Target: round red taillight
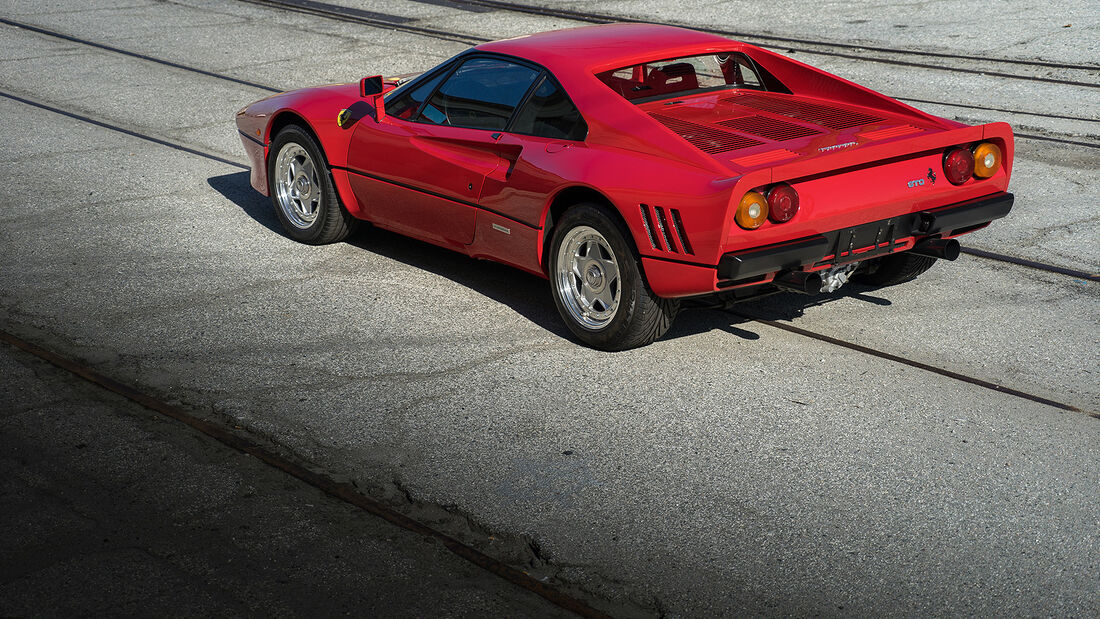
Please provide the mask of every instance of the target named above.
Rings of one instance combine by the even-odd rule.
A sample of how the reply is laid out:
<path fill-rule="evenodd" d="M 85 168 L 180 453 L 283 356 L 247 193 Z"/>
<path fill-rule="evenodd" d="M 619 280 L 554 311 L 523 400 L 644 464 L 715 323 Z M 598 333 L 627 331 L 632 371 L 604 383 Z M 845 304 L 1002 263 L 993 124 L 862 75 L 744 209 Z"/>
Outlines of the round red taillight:
<path fill-rule="evenodd" d="M 768 216 L 774 223 L 781 223 L 789 221 L 798 212 L 799 206 L 799 197 L 797 191 L 789 185 L 785 184 L 778 184 L 770 189 L 767 194 L 767 199 L 769 207 L 769 212 Z"/>
<path fill-rule="evenodd" d="M 961 185 L 972 178 L 974 170 L 974 162 L 973 155 L 968 149 L 960 148 L 954 148 L 946 153 L 943 162 L 943 167 L 945 175 L 949 182 L 955 185 Z"/>

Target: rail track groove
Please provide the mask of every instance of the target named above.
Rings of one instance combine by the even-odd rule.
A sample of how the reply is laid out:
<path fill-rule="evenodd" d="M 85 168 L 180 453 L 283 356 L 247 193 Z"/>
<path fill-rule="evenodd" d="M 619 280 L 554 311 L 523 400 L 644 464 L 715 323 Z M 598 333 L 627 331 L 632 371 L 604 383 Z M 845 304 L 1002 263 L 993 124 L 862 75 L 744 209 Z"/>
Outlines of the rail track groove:
<path fill-rule="evenodd" d="M 27 31 L 158 64 L 275 93 L 287 90 L 280 88 L 153 56 L 86 39 L 27 23 L 0 17 L 0 23 Z M 997 108 L 932 100 L 894 97 L 901 101 L 965 109 L 990 110 L 1013 114 L 1100 124 L 1100 119 L 1003 108 Z M 332 6 L 314 2 L 309 10 L 298 11 L 283 0 L 239 0 L 243 2 L 288 10 L 383 28 L 393 28 L 394 24 L 374 19 L 354 17 L 345 19 L 338 13 L 325 12 L 319 6 Z M 1023 139 L 1030 139 L 1100 149 L 1100 143 L 1033 134 L 1016 132 L 1015 137 Z M 396 24 L 406 31 L 425 35 L 425 28 L 407 29 L 401 24 Z M 470 41 L 471 45 L 489 40 L 478 38 Z"/>
<path fill-rule="evenodd" d="M 860 54 L 856 55 L 851 52 L 866 51 L 906 56 L 974 61 L 1015 66 L 1028 66 L 1085 72 L 1089 75 L 1096 75 L 1100 70 L 1100 65 L 1054 62 L 981 56 L 838 42 L 714 28 L 685 22 L 656 21 L 613 14 L 541 6 L 497 0 L 448 0 L 454 4 L 476 6 L 540 16 L 555 17 L 596 24 L 620 22 L 641 23 L 656 23 L 702 30 L 749 41 L 759 39 L 782 44 L 765 46 L 815 54 L 828 55 L 882 63 L 924 67 L 990 75 L 1014 79 L 1073 85 L 1092 88 L 1100 88 L 1100 82 L 1086 82 L 1051 78 L 1035 75 L 1025 75 L 909 62 Z M 844 52 L 831 52 L 826 49 L 849 50 Z M 791 45 L 812 46 L 808 48 L 798 48 Z M 280 0 L 287 3 L 296 0 Z"/>
<path fill-rule="evenodd" d="M 604 619 L 610 616 L 577 599 L 438 530 L 409 517 L 362 493 L 351 483 L 337 481 L 328 475 L 314 471 L 305 464 L 280 455 L 241 434 L 220 425 L 201 418 L 87 366 L 4 331 L 0 331 L 0 339 L 10 345 L 33 355 L 80 378 L 185 425 L 231 448 L 250 455 L 271 466 L 361 510 L 411 532 L 439 542 L 451 552 L 478 567 L 543 598 L 561 608 L 583 617 Z"/>

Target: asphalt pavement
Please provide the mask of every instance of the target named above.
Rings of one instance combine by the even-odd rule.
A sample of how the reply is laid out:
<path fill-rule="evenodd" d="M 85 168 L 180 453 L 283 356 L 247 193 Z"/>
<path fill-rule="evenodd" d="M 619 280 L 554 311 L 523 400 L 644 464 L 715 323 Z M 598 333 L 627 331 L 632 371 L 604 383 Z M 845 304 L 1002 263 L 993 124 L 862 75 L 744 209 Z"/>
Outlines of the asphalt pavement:
<path fill-rule="evenodd" d="M 905 285 L 876 290 L 851 285 L 832 297 L 777 296 L 728 311 L 687 310 L 663 339 L 643 349 L 610 355 L 579 347 L 559 322 L 545 280 L 373 229 L 326 248 L 300 245 L 282 235 L 268 201 L 250 189 L 243 169 L 104 127 L 112 126 L 244 163 L 232 115 L 266 90 L 9 26 L 0 26 L 0 93 L 0 132 L 6 176 L 0 188 L 0 327 L 279 450 L 457 538 L 477 546 L 615 615 L 1100 615 L 1100 379 L 1100 296 L 1095 282 L 964 255 Z M 543 614 L 556 610 L 410 535 L 393 531 L 251 461 L 6 348 L 0 355 L 0 438 L 5 472 L 0 615 L 181 610 L 181 614 Z M 461 43 L 226 0 L 139 3 L 10 1 L 0 17 L 279 89 L 423 70 L 465 48 Z M 984 21 L 986 35 L 958 22 L 965 3 L 955 1 L 883 13 L 843 4 L 750 3 L 553 3 L 562 6 L 803 37 L 1068 63 L 1096 63 L 1099 20 L 1086 1 L 1058 8 L 1016 3 Z M 1100 270 L 1096 147 L 1020 138 L 1011 188 L 1018 198 L 1012 216 L 964 239 L 966 245 L 1094 273 Z M 1099 134 L 1100 90 L 797 53 L 797 58 L 898 96 L 941 101 L 924 109 L 973 123 L 1002 119 L 994 107 L 1009 108 L 1018 132 L 1087 143 Z M 384 2 L 355 6 L 418 24 L 492 38 L 575 25 L 572 21 L 443 2 Z M 747 319 L 765 318 L 1069 405 L 1073 412 Z"/>

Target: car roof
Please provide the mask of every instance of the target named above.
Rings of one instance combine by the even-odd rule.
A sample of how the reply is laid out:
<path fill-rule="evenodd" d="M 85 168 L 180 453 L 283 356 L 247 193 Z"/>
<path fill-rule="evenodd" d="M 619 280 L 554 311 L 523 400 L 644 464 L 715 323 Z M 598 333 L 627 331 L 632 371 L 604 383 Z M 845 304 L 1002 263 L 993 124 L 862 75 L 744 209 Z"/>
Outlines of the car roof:
<path fill-rule="evenodd" d="M 699 53 L 714 50 L 716 46 L 728 48 L 738 44 L 730 40 L 719 36 L 677 27 L 653 24 L 630 23 L 588 26 L 544 32 L 478 45 L 477 50 L 506 54 L 528 59 L 547 67 L 555 74 L 577 71 L 597 71 L 622 67 L 638 62 L 689 55 L 698 48 Z"/>

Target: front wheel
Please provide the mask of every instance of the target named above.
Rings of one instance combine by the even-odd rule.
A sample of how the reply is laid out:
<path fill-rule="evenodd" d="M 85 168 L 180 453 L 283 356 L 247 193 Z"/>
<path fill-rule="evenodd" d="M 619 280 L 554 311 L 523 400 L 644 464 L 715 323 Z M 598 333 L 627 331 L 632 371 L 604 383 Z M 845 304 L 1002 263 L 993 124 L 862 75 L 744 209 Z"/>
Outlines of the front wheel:
<path fill-rule="evenodd" d="M 319 146 L 310 134 L 297 125 L 289 125 L 278 133 L 271 146 L 268 164 L 269 190 L 278 219 L 289 236 L 298 241 L 311 244 L 326 244 L 343 240 L 354 230 L 358 221 L 347 212 L 340 203 Z"/>
<path fill-rule="evenodd" d="M 638 258 L 626 239 L 627 233 L 622 225 L 602 208 L 593 204 L 580 204 L 569 209 L 555 226 L 550 251 L 550 278 L 555 304 L 570 330 L 585 344 L 602 350 L 617 351 L 643 346 L 651 343 L 667 331 L 678 310 L 677 300 L 658 297 L 651 292 L 643 279 Z"/>

